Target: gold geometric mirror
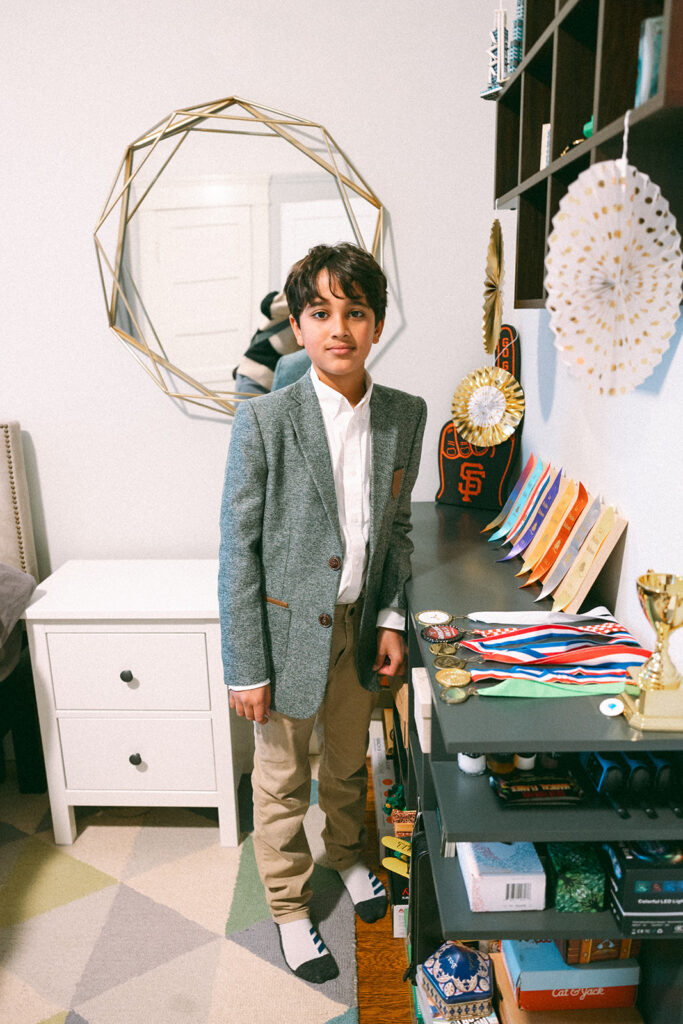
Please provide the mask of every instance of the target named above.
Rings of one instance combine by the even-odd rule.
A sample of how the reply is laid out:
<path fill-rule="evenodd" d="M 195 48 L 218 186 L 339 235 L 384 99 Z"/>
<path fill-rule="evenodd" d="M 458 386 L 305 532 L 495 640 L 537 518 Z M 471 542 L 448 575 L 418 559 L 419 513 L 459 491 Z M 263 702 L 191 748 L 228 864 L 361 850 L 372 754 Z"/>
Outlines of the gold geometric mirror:
<path fill-rule="evenodd" d="M 382 263 L 383 205 L 323 126 L 235 96 L 210 103 L 176 110 L 127 146 L 94 233 L 109 327 L 159 387 L 170 397 L 230 415 L 240 399 L 232 374 L 259 322 L 261 301 L 269 293 L 282 290 L 288 269 L 314 244 L 350 241 L 368 250 Z"/>

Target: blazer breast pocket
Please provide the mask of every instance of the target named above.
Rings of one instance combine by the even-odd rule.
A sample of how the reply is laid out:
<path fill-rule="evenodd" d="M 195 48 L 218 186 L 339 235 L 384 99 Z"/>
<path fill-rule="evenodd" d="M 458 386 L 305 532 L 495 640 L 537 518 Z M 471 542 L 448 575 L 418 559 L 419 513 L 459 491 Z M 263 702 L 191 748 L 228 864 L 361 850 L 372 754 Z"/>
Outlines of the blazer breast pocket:
<path fill-rule="evenodd" d="M 402 468 L 394 470 L 392 482 L 392 496 L 395 501 L 398 498 L 403 480 L 404 469 Z"/>

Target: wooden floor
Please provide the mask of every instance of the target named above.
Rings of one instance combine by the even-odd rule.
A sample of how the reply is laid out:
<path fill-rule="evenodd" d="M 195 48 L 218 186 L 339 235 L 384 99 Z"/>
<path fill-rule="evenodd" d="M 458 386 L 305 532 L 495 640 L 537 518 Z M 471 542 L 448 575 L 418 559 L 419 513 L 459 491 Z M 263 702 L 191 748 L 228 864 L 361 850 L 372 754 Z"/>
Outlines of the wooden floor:
<path fill-rule="evenodd" d="M 406 944 L 404 938 L 393 938 L 391 907 L 383 920 L 369 925 L 356 918 L 357 961 L 359 1013 L 359 1024 L 413 1024 L 411 982 L 403 982 L 402 977 L 407 965 Z M 368 867 L 373 870 L 386 886 L 388 873 L 380 865 L 370 763 L 368 759 L 369 782 L 366 815 L 367 840 L 365 857 Z"/>

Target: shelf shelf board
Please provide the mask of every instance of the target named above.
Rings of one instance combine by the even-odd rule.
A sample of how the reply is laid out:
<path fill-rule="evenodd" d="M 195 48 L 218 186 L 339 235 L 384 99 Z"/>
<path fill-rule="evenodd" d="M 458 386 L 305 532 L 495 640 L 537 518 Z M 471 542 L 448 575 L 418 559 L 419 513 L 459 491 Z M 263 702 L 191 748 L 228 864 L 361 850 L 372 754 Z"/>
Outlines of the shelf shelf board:
<path fill-rule="evenodd" d="M 489 784 L 488 775 L 473 777 L 460 772 L 452 761 L 432 761 L 431 769 L 443 834 L 447 841 L 478 842 L 490 841 L 492 836 L 500 836 L 511 842 L 574 842 L 578 837 L 585 842 L 601 842 L 607 837 L 616 840 L 650 840 L 655 833 L 659 839 L 679 839 L 683 833 L 683 822 L 667 807 L 657 808 L 658 819 L 650 819 L 641 809 L 633 808 L 628 819 L 623 819 L 611 808 L 600 805 L 581 804 L 562 807 L 505 807 L 499 800 Z"/>
<path fill-rule="evenodd" d="M 443 858 L 440 854 L 440 834 L 436 812 L 424 811 L 424 822 L 443 932 L 446 939 L 508 938 L 617 938 L 620 932 L 611 912 L 585 913 L 562 913 L 552 909 L 540 911 L 472 912 L 456 858 Z"/>

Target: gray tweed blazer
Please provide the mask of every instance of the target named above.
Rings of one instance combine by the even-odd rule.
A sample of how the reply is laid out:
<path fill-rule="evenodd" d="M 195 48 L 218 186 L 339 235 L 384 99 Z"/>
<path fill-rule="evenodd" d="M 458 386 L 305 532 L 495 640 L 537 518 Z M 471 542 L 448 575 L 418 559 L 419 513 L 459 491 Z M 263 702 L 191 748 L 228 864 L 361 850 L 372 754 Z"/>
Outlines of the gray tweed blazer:
<path fill-rule="evenodd" d="M 321 409 L 308 373 L 289 387 L 239 404 L 233 421 L 222 502 L 218 589 L 225 684 L 248 685 L 271 679 L 273 708 L 296 719 L 315 715 L 324 697 L 331 646 L 331 625 L 339 586 L 342 546 L 332 468 Z M 376 616 L 381 607 L 405 608 L 404 586 L 410 575 L 410 496 L 418 473 L 427 406 L 422 398 L 375 384 L 369 403 L 372 440 L 371 519 L 364 602 L 356 653 L 359 680 L 368 691 L 380 689 L 372 666 L 376 653 Z"/>

